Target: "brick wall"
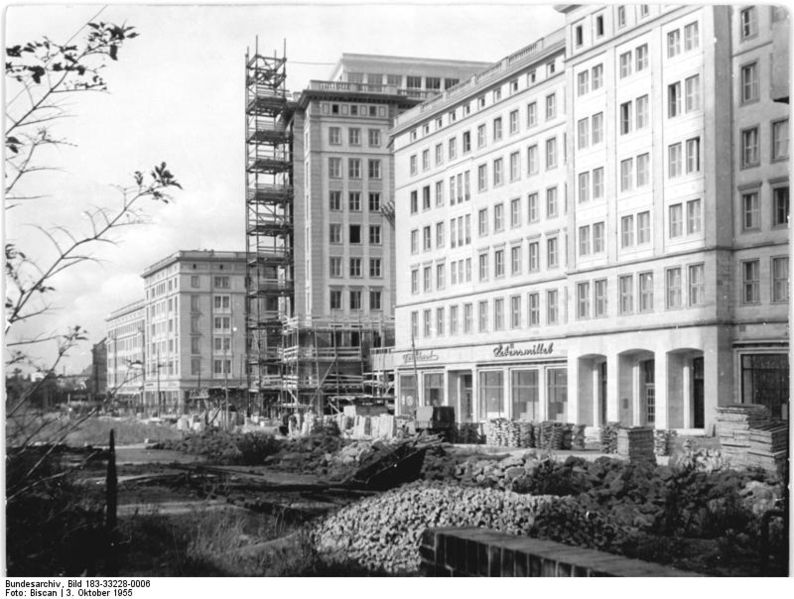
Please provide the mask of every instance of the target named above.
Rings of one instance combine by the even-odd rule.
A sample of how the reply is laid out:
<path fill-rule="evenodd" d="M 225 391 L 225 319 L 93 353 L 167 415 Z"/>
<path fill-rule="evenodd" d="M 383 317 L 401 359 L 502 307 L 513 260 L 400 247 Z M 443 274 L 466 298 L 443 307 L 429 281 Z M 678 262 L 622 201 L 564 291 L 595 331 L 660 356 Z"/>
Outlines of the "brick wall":
<path fill-rule="evenodd" d="M 589 549 L 574 547 L 555 542 L 505 534 L 486 529 L 436 528 L 425 530 L 420 548 L 423 575 L 430 576 L 526 577 L 577 577 L 600 576 L 640 577 L 700 576 L 694 573 Z"/>

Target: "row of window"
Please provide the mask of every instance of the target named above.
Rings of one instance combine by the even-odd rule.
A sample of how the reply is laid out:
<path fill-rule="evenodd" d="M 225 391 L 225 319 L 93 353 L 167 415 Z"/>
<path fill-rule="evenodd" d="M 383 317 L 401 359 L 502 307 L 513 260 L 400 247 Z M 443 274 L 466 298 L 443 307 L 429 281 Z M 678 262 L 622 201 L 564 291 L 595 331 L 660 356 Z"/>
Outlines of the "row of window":
<path fill-rule="evenodd" d="M 347 207 L 349 211 L 358 212 L 362 211 L 362 207 L 361 192 L 348 192 L 348 198 Z M 332 211 L 342 211 L 342 192 L 338 190 L 331 190 L 329 193 L 329 209 Z M 368 197 L 368 210 L 372 213 L 381 211 L 381 192 L 369 192 Z"/>
<path fill-rule="evenodd" d="M 741 130 L 740 153 L 741 164 L 742 168 L 750 168 L 760 165 L 760 126 L 756 125 Z M 789 156 L 789 123 L 787 118 L 782 120 L 774 121 L 770 124 L 771 136 L 771 159 L 775 161 L 778 160 L 786 160 Z"/>
<path fill-rule="evenodd" d="M 471 214 L 464 214 L 449 220 L 449 244 L 451 249 L 467 245 L 471 243 Z M 432 227 L 429 225 L 422 227 L 422 250 L 426 252 L 433 250 L 432 235 Z M 440 221 L 435 224 L 436 249 L 445 247 L 445 235 L 446 221 Z M 419 229 L 413 229 L 410 234 L 410 246 L 412 255 L 419 253 Z"/>
<path fill-rule="evenodd" d="M 347 139 L 348 146 L 362 146 L 362 128 L 350 127 L 346 129 L 348 134 Z M 329 145 L 342 145 L 342 128 L 337 126 L 331 126 L 328 130 L 328 139 Z M 381 129 L 368 128 L 367 131 L 368 147 L 381 147 Z"/>
<path fill-rule="evenodd" d="M 377 106 L 373 105 L 338 103 L 331 103 L 323 102 L 321 105 L 321 113 L 334 115 L 372 117 L 386 117 L 386 107 L 382 105 Z"/>
<path fill-rule="evenodd" d="M 369 290 L 367 294 L 362 290 L 358 289 L 348 290 L 348 299 L 347 310 L 368 310 L 373 311 L 382 310 L 382 290 Z M 331 288 L 329 293 L 330 309 L 333 311 L 343 310 L 343 290 Z M 368 299 L 368 306 L 363 306 L 363 300 L 366 296 Z"/>
<path fill-rule="evenodd" d="M 362 169 L 363 160 L 358 158 L 347 158 L 347 166 L 348 164 L 347 175 L 348 179 L 359 180 L 363 178 Z M 341 179 L 343 175 L 342 161 L 342 157 L 329 157 L 329 178 L 334 179 Z M 379 180 L 382 178 L 382 161 L 379 159 L 367 159 L 368 172 L 368 179 Z"/>
<path fill-rule="evenodd" d="M 349 265 L 348 276 L 352 278 L 363 278 L 362 264 L 364 259 L 359 257 L 354 257 L 349 259 Z M 332 278 L 342 278 L 342 264 L 343 258 L 338 256 L 331 256 L 329 264 L 329 276 Z M 369 258 L 369 277 L 374 278 L 382 278 L 382 258 Z"/>
<path fill-rule="evenodd" d="M 743 231 L 758 231 L 762 228 L 760 205 L 760 188 L 744 191 L 741 195 L 742 225 Z M 778 186 L 772 188 L 772 227 L 779 227 L 788 225 L 790 207 L 789 200 L 789 186 Z"/>
<path fill-rule="evenodd" d="M 332 244 L 339 244 L 343 243 L 342 236 L 342 224 L 332 222 L 329 226 L 329 242 Z M 352 244 L 362 244 L 362 231 L 363 225 L 349 225 L 348 230 L 348 236 L 347 243 Z M 368 225 L 368 236 L 369 244 L 378 246 L 382 244 L 381 225 Z"/>
<path fill-rule="evenodd" d="M 453 175 L 449 179 L 449 201 L 451 206 L 471 199 L 470 186 L 470 171 L 466 171 Z M 440 207 L 444 205 L 444 180 L 435 181 L 434 187 L 435 195 L 435 206 Z M 431 186 L 427 185 L 422 188 L 422 209 L 427 210 L 431 208 Z M 419 209 L 419 201 L 418 190 L 414 190 L 410 192 L 410 210 L 411 214 L 417 213 Z"/>
<path fill-rule="evenodd" d="M 761 279 L 760 275 L 761 259 L 754 259 L 741 262 L 742 278 L 742 304 L 759 304 L 761 300 L 760 294 L 761 288 Z M 784 303 L 789 301 L 789 257 L 772 257 L 770 266 L 771 270 L 771 302 L 776 303 Z"/>

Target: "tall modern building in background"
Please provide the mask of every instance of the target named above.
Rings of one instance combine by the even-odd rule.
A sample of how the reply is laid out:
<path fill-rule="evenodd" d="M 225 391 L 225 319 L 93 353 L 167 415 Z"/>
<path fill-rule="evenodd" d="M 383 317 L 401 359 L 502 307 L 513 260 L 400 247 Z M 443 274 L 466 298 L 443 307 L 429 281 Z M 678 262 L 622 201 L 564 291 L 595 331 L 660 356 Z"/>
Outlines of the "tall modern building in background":
<path fill-rule="evenodd" d="M 399 410 L 406 411 L 417 403 L 454 405 L 461 422 L 502 417 L 598 425 L 610 421 L 661 428 L 711 430 L 718 405 L 737 402 L 765 403 L 775 416 L 788 416 L 789 187 L 788 108 L 771 75 L 788 56 L 773 32 L 788 25 L 787 11 L 770 7 L 615 5 L 565 5 L 566 27 L 514 53 L 460 87 L 398 116 L 394 127 L 397 281 L 395 364 Z"/>

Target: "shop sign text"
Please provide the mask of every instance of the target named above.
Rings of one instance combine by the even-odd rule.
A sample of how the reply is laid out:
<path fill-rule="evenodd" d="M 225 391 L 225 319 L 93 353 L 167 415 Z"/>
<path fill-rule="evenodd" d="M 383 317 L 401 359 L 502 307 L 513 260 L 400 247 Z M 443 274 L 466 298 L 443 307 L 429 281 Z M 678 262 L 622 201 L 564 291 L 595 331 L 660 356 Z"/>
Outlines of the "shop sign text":
<path fill-rule="evenodd" d="M 435 352 L 435 350 L 432 350 L 428 352 L 419 351 L 406 353 L 402 355 L 404 364 L 411 364 L 414 360 L 417 362 L 428 362 L 435 361 L 439 360 L 439 356 Z"/>
<path fill-rule="evenodd" d="M 493 348 L 494 357 L 498 358 L 521 357 L 529 357 L 549 355 L 553 353 L 554 343 L 545 343 L 541 342 L 525 347 L 516 347 L 514 343 L 504 344 L 501 343 Z"/>

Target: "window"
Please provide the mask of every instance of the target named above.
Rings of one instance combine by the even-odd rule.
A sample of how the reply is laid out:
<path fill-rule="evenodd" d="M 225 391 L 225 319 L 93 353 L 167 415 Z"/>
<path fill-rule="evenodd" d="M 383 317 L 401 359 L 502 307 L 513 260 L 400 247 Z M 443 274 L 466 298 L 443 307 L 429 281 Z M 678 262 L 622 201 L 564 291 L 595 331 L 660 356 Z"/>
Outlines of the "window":
<path fill-rule="evenodd" d="M 556 118 L 556 94 L 551 94 L 545 97 L 545 117 L 547 121 Z"/>
<path fill-rule="evenodd" d="M 214 287 L 217 288 L 227 289 L 230 288 L 230 277 L 226 276 L 214 276 Z"/>
<path fill-rule="evenodd" d="M 631 75 L 632 59 L 632 54 L 630 51 L 621 54 L 619 58 L 619 70 L 620 78 L 624 78 Z"/>
<path fill-rule="evenodd" d="M 349 211 L 361 211 L 361 192 L 349 192 Z"/>
<path fill-rule="evenodd" d="M 503 158 L 498 158 L 493 161 L 493 186 L 495 187 L 501 185 L 503 182 Z"/>
<path fill-rule="evenodd" d="M 518 110 L 514 110 L 509 113 L 509 130 L 511 135 L 517 133 L 519 129 L 518 121 L 519 123 L 518 114 Z"/>
<path fill-rule="evenodd" d="M 687 234 L 692 234 L 701 232 L 702 228 L 702 219 L 701 200 L 698 199 L 687 201 Z"/>
<path fill-rule="evenodd" d="M 356 146 L 361 145 L 361 137 L 359 128 L 348 128 L 349 138 L 349 144 Z"/>
<path fill-rule="evenodd" d="M 789 302 L 789 261 L 788 257 L 774 257 L 772 260 L 772 302 Z"/>
<path fill-rule="evenodd" d="M 666 307 L 669 309 L 678 308 L 682 306 L 682 291 L 681 270 L 680 266 L 675 268 L 666 269 Z"/>
<path fill-rule="evenodd" d="M 424 226 L 423 229 L 423 250 L 428 251 L 432 249 L 431 230 L 431 226 Z"/>
<path fill-rule="evenodd" d="M 414 310 L 411 314 L 411 328 L 412 340 L 418 336 L 418 312 Z"/>
<path fill-rule="evenodd" d="M 430 186 L 429 185 L 422 187 L 422 202 L 423 210 L 427 210 L 431 208 Z"/>
<path fill-rule="evenodd" d="M 746 103 L 758 100 L 759 96 L 758 66 L 756 62 L 741 66 L 741 98 L 743 103 Z"/>
<path fill-rule="evenodd" d="M 353 244 L 357 244 L 361 243 L 361 225 L 349 225 L 349 243 Z"/>
<path fill-rule="evenodd" d="M 478 216 L 478 233 L 480 237 L 487 236 L 489 231 L 488 226 L 487 208 L 479 209 Z"/>
<path fill-rule="evenodd" d="M 329 157 L 329 178 L 336 179 L 340 179 L 342 176 L 342 163 L 341 158 Z"/>
<path fill-rule="evenodd" d="M 604 35 L 604 15 L 597 15 L 595 18 L 595 31 L 596 37 L 600 37 Z"/>
<path fill-rule="evenodd" d="M 449 160 L 455 159 L 457 155 L 457 146 L 456 142 L 457 138 L 453 137 L 448 140 L 448 154 Z"/>
<path fill-rule="evenodd" d="M 637 244 L 640 245 L 650 243 L 650 211 L 644 211 L 637 214 Z"/>
<path fill-rule="evenodd" d="M 603 113 L 600 112 L 593 115 L 591 119 L 592 125 L 592 136 L 591 140 L 593 145 L 600 143 L 603 139 Z"/>
<path fill-rule="evenodd" d="M 444 224 L 446 224 L 442 221 L 437 223 L 435 227 L 436 237 L 436 247 L 440 248 L 444 247 Z"/>
<path fill-rule="evenodd" d="M 449 312 L 449 335 L 452 336 L 456 335 L 458 331 L 458 306 L 451 306 Z"/>
<path fill-rule="evenodd" d="M 558 265 L 558 239 L 555 237 L 547 240 L 547 268 L 556 268 Z"/>
<path fill-rule="evenodd" d="M 632 121 L 632 102 L 625 102 L 620 105 L 620 134 L 626 134 L 631 131 Z"/>
<path fill-rule="evenodd" d="M 409 159 L 410 169 L 410 173 L 412 176 L 417 174 L 417 157 L 416 155 L 412 155 Z"/>
<path fill-rule="evenodd" d="M 633 275 L 625 275 L 619 277 L 619 305 L 621 314 L 629 314 L 633 312 Z"/>
<path fill-rule="evenodd" d="M 546 204 L 547 218 L 553 218 L 557 217 L 558 213 L 557 187 L 552 187 L 546 190 Z"/>
<path fill-rule="evenodd" d="M 577 131 L 578 135 L 577 144 L 578 149 L 586 148 L 589 144 L 589 131 L 590 127 L 589 118 L 583 118 L 578 121 L 577 126 Z"/>
<path fill-rule="evenodd" d="M 743 130 L 741 134 L 741 153 L 742 167 L 748 167 L 757 166 L 759 163 L 759 140 L 758 127 L 754 127 Z"/>
<path fill-rule="evenodd" d="M 349 294 L 350 302 L 350 310 L 360 310 L 362 307 L 362 292 L 359 290 L 351 290 Z"/>
<path fill-rule="evenodd" d="M 478 191 L 481 192 L 485 191 L 487 188 L 487 165 L 483 164 L 478 166 Z"/>
<path fill-rule="evenodd" d="M 479 255 L 479 280 L 484 281 L 488 279 L 488 253 L 483 253 Z"/>
<path fill-rule="evenodd" d="M 743 228 L 745 231 L 750 230 L 756 230 L 760 229 L 759 196 L 758 192 L 755 191 L 742 194 L 742 204 Z"/>
<path fill-rule="evenodd" d="M 685 109 L 687 113 L 699 110 L 700 108 L 700 79 L 698 74 L 685 79 Z"/>
<path fill-rule="evenodd" d="M 478 304 L 478 328 L 479 332 L 483 332 L 487 331 L 488 313 L 488 306 L 487 301 L 479 301 Z"/>
<path fill-rule="evenodd" d="M 621 247 L 626 248 L 634 245 L 634 215 L 628 215 L 621 217 Z"/>
<path fill-rule="evenodd" d="M 784 226 L 788 224 L 789 218 L 789 186 L 781 186 L 772 189 L 773 201 L 773 226 Z"/>
<path fill-rule="evenodd" d="M 470 333 L 472 330 L 472 317 L 473 307 L 471 303 L 466 303 L 468 304 L 464 304 L 464 308 L 463 329 L 464 333 Z"/>
<path fill-rule="evenodd" d="M 412 294 L 418 294 L 419 292 L 418 273 L 418 269 L 412 269 L 411 274 L 411 284 Z"/>
<path fill-rule="evenodd" d="M 378 290 L 370 290 L 369 295 L 369 306 L 370 310 L 382 310 L 382 292 Z"/>
<path fill-rule="evenodd" d="M 528 326 L 538 326 L 540 322 L 540 316 L 539 293 L 528 293 Z"/>
<path fill-rule="evenodd" d="M 361 267 L 361 258 L 350 258 L 349 267 L 350 278 L 361 278 L 362 274 Z"/>
<path fill-rule="evenodd" d="M 547 307 L 547 324 L 557 324 L 558 320 L 558 291 L 556 290 L 547 290 L 547 295 L 546 299 Z"/>
<path fill-rule="evenodd" d="M 757 35 L 757 21 L 756 8 L 754 7 L 744 8 L 740 13 L 740 31 L 742 39 L 746 39 Z"/>
<path fill-rule="evenodd" d="M 593 199 L 599 199 L 603 197 L 603 193 L 604 171 L 603 167 L 599 167 L 592 171 L 593 188 Z"/>
<path fill-rule="evenodd" d="M 648 44 L 642 44 L 636 48 L 635 53 L 635 70 L 638 72 L 647 68 L 649 63 L 648 52 Z"/>
<path fill-rule="evenodd" d="M 498 117 L 493 120 L 493 127 L 492 131 L 493 137 L 494 142 L 498 141 L 502 139 L 502 118 Z"/>
<path fill-rule="evenodd" d="M 682 204 L 679 203 L 669 206 L 669 237 L 672 238 L 680 237 L 683 233 L 683 227 Z"/>
<path fill-rule="evenodd" d="M 577 283 L 577 319 L 585 319 L 589 318 L 590 312 L 590 287 L 589 282 Z"/>
<path fill-rule="evenodd" d="M 200 284 L 200 280 L 199 276 L 195 275 L 191 275 L 190 280 L 190 287 L 193 288 L 199 288 Z"/>
<path fill-rule="evenodd" d="M 527 148 L 527 169 L 528 175 L 533 175 L 537 174 L 539 169 L 538 156 L 538 149 L 537 145 L 532 145 Z"/>
<path fill-rule="evenodd" d="M 521 274 L 521 247 L 518 245 L 511 247 L 511 275 L 517 275 Z"/>
<path fill-rule="evenodd" d="M 520 152 L 514 152 L 510 154 L 510 181 L 517 181 L 520 177 Z"/>
<path fill-rule="evenodd" d="M 415 254 L 418 253 L 418 229 L 411 230 L 410 239 L 411 254 Z"/>
<path fill-rule="evenodd" d="M 577 74 L 577 95 L 581 96 L 589 92 L 589 82 L 590 70 L 585 70 Z"/>
<path fill-rule="evenodd" d="M 449 180 L 449 197 L 450 205 L 455 205 L 457 197 L 456 196 L 456 187 L 455 180 L 456 182 L 455 176 L 451 176 Z"/>
<path fill-rule="evenodd" d="M 643 95 L 636 99 L 635 113 L 636 119 L 636 126 L 637 130 L 645 128 L 649 123 L 648 100 L 648 95 Z"/>
<path fill-rule="evenodd" d="M 381 201 L 380 203 L 381 194 L 378 192 L 369 192 L 369 202 L 368 206 L 370 212 L 380 212 L 381 208 Z"/>
<path fill-rule="evenodd" d="M 557 167 L 557 139 L 558 138 L 554 137 L 546 140 L 546 171 Z"/>
<path fill-rule="evenodd" d="M 637 187 L 642 187 L 648 185 L 650 178 L 650 168 L 649 164 L 650 158 L 648 153 L 637 156 L 636 161 L 636 183 Z"/>
<path fill-rule="evenodd" d="M 381 240 L 381 225 L 369 225 L 369 245 L 381 245 L 382 241 Z"/>
<path fill-rule="evenodd" d="M 527 127 L 529 128 L 533 127 L 537 125 L 537 102 L 532 102 L 527 105 Z"/>
<path fill-rule="evenodd" d="M 494 252 L 494 278 L 500 278 L 504 276 L 504 250 L 500 249 Z"/>
<path fill-rule="evenodd" d="M 329 127 L 329 145 L 341 145 L 341 129 L 338 127 Z"/>
<path fill-rule="evenodd" d="M 672 118 L 682 113 L 681 106 L 681 86 L 680 81 L 672 84 L 668 85 L 668 117 Z"/>
<path fill-rule="evenodd" d="M 586 171 L 585 172 L 578 174 L 578 194 L 580 203 L 589 201 L 590 177 L 590 173 Z"/>
<path fill-rule="evenodd" d="M 604 251 L 604 232 L 605 226 L 603 222 L 601 222 L 592 224 L 592 245 L 593 253 L 600 253 Z"/>
<path fill-rule="evenodd" d="M 329 224 L 329 242 L 333 244 L 341 243 L 341 224 Z"/>
<path fill-rule="evenodd" d="M 622 160 L 620 164 L 621 170 L 621 183 L 620 187 L 621 191 L 630 191 L 632 188 L 633 162 L 632 158 Z"/>
<path fill-rule="evenodd" d="M 669 146 L 668 149 L 668 177 L 673 178 L 681 175 L 682 171 L 682 146 L 680 142 Z"/>
<path fill-rule="evenodd" d="M 500 203 L 495 205 L 493 210 L 494 220 L 494 232 L 501 232 L 504 228 L 504 205 Z"/>
<path fill-rule="evenodd" d="M 486 146 L 486 128 L 484 124 L 482 124 L 477 127 L 477 132 L 478 148 L 482 148 Z"/>
<path fill-rule="evenodd" d="M 516 198 L 510 201 L 510 222 L 511 228 L 515 227 L 520 226 L 521 222 L 521 202 L 520 198 Z"/>
<path fill-rule="evenodd" d="M 704 264 L 688 265 L 689 305 L 691 306 L 704 304 Z"/>
<path fill-rule="evenodd" d="M 342 268 L 341 264 L 342 260 L 341 257 L 336 257 L 332 256 L 330 259 L 330 264 L 329 269 L 330 273 L 330 277 L 335 278 L 340 278 L 342 275 Z"/>
<path fill-rule="evenodd" d="M 381 258 L 369 258 L 369 276 L 372 278 L 382 278 L 382 262 Z"/>
<path fill-rule="evenodd" d="M 699 26 L 697 21 L 684 26 L 684 45 L 685 51 L 689 51 L 695 49 L 699 46 Z"/>
<path fill-rule="evenodd" d="M 533 193 L 528 195 L 528 220 L 531 224 L 539 221 L 539 201 L 537 193 Z"/>
<path fill-rule="evenodd" d="M 583 43 L 583 29 L 582 25 L 577 25 L 575 28 L 575 43 L 577 47 L 581 46 Z"/>
<path fill-rule="evenodd" d="M 689 139 L 686 142 L 686 173 L 700 172 L 700 137 Z"/>
<path fill-rule="evenodd" d="M 480 419 L 484 421 L 504 416 L 505 410 L 503 399 L 504 393 L 504 375 L 502 371 L 486 372 L 479 373 L 480 379 L 479 393 L 480 401 Z"/>
<path fill-rule="evenodd" d="M 742 263 L 743 287 L 743 303 L 752 304 L 760 302 L 759 294 L 760 288 L 760 264 L 759 260 L 750 260 Z"/>
<path fill-rule="evenodd" d="M 222 317 L 215 317 L 213 321 L 214 323 L 214 331 L 227 331 L 231 329 L 230 318 L 231 317 L 226 316 Z"/>
<path fill-rule="evenodd" d="M 411 214 L 415 214 L 418 210 L 418 191 L 414 190 L 410 192 L 410 208 Z"/>
<path fill-rule="evenodd" d="M 676 29 L 667 33 L 667 55 L 669 59 L 679 54 L 681 50 L 680 45 L 680 30 Z"/>
<path fill-rule="evenodd" d="M 332 211 L 341 211 L 341 191 L 330 191 L 329 198 L 329 209 Z"/>
<path fill-rule="evenodd" d="M 494 331 L 500 331 L 504 329 L 504 298 L 496 298 L 494 301 Z"/>
<path fill-rule="evenodd" d="M 621 5 L 617 7 L 617 24 L 618 28 L 622 28 L 626 26 L 627 22 L 626 17 L 626 7 Z"/>
<path fill-rule="evenodd" d="M 600 64 L 593 67 L 591 71 L 591 90 L 594 91 L 601 88 L 603 84 L 603 66 L 604 65 Z"/>
<path fill-rule="evenodd" d="M 430 164 L 429 151 L 430 150 L 426 149 L 422 151 L 422 167 L 423 171 L 430 169 Z"/>
<path fill-rule="evenodd" d="M 436 289 L 444 289 L 445 285 L 445 264 L 441 263 L 436 265 Z"/>
<path fill-rule="evenodd" d="M 639 286 L 639 303 L 638 308 L 639 312 L 649 312 L 653 310 L 653 272 L 646 272 L 638 274 Z"/>
<path fill-rule="evenodd" d="M 382 178 L 381 169 L 381 160 L 375 159 L 369 159 L 368 162 L 368 177 L 371 179 L 378 180 Z"/>
<path fill-rule="evenodd" d="M 423 292 L 430 292 L 432 289 L 432 270 L 430 266 L 423 267 Z"/>
<path fill-rule="evenodd" d="M 597 318 L 606 316 L 607 310 L 607 279 L 601 279 L 594 281 L 594 311 L 593 316 Z"/>
<path fill-rule="evenodd" d="M 772 123 L 772 160 L 780 160 L 787 159 L 789 155 L 788 147 L 789 143 L 788 119 L 777 121 Z"/>
<path fill-rule="evenodd" d="M 368 141 L 370 147 L 379 147 L 381 144 L 381 133 L 379 129 L 368 129 Z"/>
<path fill-rule="evenodd" d="M 497 87 L 497 88 L 493 90 L 492 95 L 493 93 L 493 103 L 495 103 L 501 100 L 502 92 L 501 87 Z"/>
<path fill-rule="evenodd" d="M 360 179 L 362 175 L 361 174 L 361 159 L 348 159 L 348 177 L 351 179 Z"/>
<path fill-rule="evenodd" d="M 465 154 L 471 151 L 471 135 L 470 131 L 465 131 L 462 135 L 462 153 Z"/>
<path fill-rule="evenodd" d="M 528 267 L 530 272 L 537 272 L 539 269 L 539 242 L 530 242 L 528 248 L 529 248 L 528 255 Z"/>

